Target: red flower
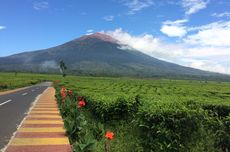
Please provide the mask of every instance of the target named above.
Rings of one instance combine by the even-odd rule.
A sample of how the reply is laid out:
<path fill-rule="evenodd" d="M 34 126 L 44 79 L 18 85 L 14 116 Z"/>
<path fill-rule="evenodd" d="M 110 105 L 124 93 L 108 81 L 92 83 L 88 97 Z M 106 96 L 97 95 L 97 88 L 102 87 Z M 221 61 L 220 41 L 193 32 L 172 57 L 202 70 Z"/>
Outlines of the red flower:
<path fill-rule="evenodd" d="M 83 97 L 82 96 L 78 96 L 77 99 L 79 101 L 83 100 Z"/>
<path fill-rule="evenodd" d="M 61 88 L 61 91 L 66 91 L 66 89 L 63 85 Z"/>
<path fill-rule="evenodd" d="M 109 131 L 107 131 L 105 135 L 105 136 L 107 139 L 112 140 L 114 135 L 114 133 Z"/>
<path fill-rule="evenodd" d="M 86 104 L 84 100 L 82 100 L 78 102 L 78 107 L 80 108 L 85 106 Z"/>
<path fill-rule="evenodd" d="M 73 96 L 73 91 L 71 90 L 68 91 L 69 95 L 69 96 Z"/>
<path fill-rule="evenodd" d="M 66 93 L 66 89 L 63 85 L 60 91 L 61 96 L 62 100 L 62 102 L 64 102 L 67 95 Z"/>
<path fill-rule="evenodd" d="M 62 102 L 64 102 L 66 97 L 66 92 L 62 92 L 61 94 L 62 100 Z"/>

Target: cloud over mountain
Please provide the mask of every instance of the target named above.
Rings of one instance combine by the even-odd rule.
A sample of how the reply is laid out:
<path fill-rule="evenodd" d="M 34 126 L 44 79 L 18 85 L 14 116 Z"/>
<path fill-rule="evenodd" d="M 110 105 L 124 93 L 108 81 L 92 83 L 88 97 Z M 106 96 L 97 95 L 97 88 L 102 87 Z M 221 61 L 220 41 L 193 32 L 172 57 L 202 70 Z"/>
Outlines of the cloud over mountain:
<path fill-rule="evenodd" d="M 203 70 L 209 70 L 217 72 L 227 73 L 230 74 L 229 68 L 230 66 L 230 60 L 225 60 L 230 58 L 230 46 L 229 48 L 230 41 L 226 37 L 228 34 L 228 32 L 224 33 L 223 39 L 226 38 L 226 39 L 222 41 L 220 40 L 211 46 L 202 41 L 200 42 L 198 41 L 192 45 L 189 42 L 192 36 L 188 35 L 185 39 L 185 41 L 182 40 L 181 42 L 175 43 L 164 42 L 162 39 L 150 34 L 135 35 L 129 34 L 131 33 L 125 31 L 120 28 L 110 31 L 103 32 L 119 40 L 121 44 L 123 44 L 124 48 L 130 47 L 140 51 L 151 56 L 159 58 L 164 60 L 169 61 L 182 65 L 191 66 L 189 67 L 199 68 Z M 207 25 L 202 27 L 197 27 L 189 30 L 195 30 L 198 32 L 193 35 L 199 35 L 199 32 L 201 29 L 206 30 L 210 31 L 209 26 L 212 30 L 214 25 Z M 211 42 L 218 38 L 214 31 L 209 39 Z M 218 27 L 226 28 L 227 22 L 226 23 Z M 219 46 L 222 42 L 223 46 Z M 178 21 L 180 23 L 184 21 Z M 201 42 L 204 45 L 200 45 Z M 211 66 L 205 66 L 209 64 Z"/>
<path fill-rule="evenodd" d="M 189 21 L 187 19 L 183 19 L 181 20 L 171 21 L 167 21 L 163 22 L 163 24 L 160 30 L 163 33 L 169 36 L 170 37 L 182 37 L 186 35 L 187 33 L 186 28 L 183 24 Z"/>
<path fill-rule="evenodd" d="M 198 27 L 190 28 L 190 30 L 194 31 L 198 31 L 194 34 L 192 34 L 188 36 L 185 40 L 186 43 L 197 45 L 208 46 L 226 47 L 230 47 L 230 21 L 222 22 L 224 21 L 218 21 L 220 22 L 215 22 L 205 25 Z"/>

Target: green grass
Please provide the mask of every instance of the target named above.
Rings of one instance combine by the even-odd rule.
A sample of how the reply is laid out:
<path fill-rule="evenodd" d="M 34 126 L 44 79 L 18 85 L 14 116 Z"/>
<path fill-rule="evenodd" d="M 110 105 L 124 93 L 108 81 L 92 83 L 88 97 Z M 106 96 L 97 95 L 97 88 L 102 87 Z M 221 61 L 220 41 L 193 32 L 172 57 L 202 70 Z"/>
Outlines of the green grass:
<path fill-rule="evenodd" d="M 45 81 L 52 81 L 59 77 L 60 79 L 60 76 L 56 75 L 37 74 L 21 73 L 6 73 L 0 72 L 0 91 L 10 90 L 13 89 L 28 86 L 32 85 Z"/>
<path fill-rule="evenodd" d="M 97 125 L 99 123 L 103 125 L 103 131 L 110 130 L 115 133 L 115 138 L 111 142 L 111 151 L 123 152 L 136 151 L 187 151 L 195 151 L 199 152 L 206 151 L 224 151 L 225 148 L 229 150 L 230 134 L 229 130 L 230 122 L 230 82 L 201 81 L 189 80 L 150 79 L 121 78 L 68 76 L 64 79 L 59 75 L 26 74 L 0 73 L 0 83 L 2 86 L 7 85 L 9 89 L 28 85 L 46 80 L 53 81 L 58 81 L 55 86 L 57 90 L 57 96 L 58 98 L 60 86 L 64 86 L 69 89 L 74 90 L 77 96 L 84 96 L 87 103 L 86 109 L 83 112 L 84 116 L 87 121 L 87 132 L 92 133 L 96 130 L 98 130 Z M 77 108 L 74 100 L 67 99 L 70 105 L 66 105 L 66 116 L 62 115 L 64 119 L 70 119 L 70 121 L 76 121 L 67 115 L 73 114 L 72 107 Z M 105 140 L 102 134 L 101 138 L 96 142 L 97 144 L 95 151 L 99 152 L 104 151 L 104 146 Z M 61 103 L 58 103 L 63 114 L 63 109 Z"/>

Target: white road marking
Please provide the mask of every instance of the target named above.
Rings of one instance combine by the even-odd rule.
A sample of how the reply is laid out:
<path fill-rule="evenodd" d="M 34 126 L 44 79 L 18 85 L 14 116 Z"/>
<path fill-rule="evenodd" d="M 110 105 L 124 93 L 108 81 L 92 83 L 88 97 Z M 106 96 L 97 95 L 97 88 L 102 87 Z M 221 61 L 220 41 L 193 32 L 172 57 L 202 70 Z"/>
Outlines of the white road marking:
<path fill-rule="evenodd" d="M 28 94 L 29 93 L 23 93 L 22 95 L 24 96 Z"/>
<path fill-rule="evenodd" d="M 0 104 L 0 106 L 1 106 L 7 103 L 12 101 L 13 100 L 8 100 Z"/>

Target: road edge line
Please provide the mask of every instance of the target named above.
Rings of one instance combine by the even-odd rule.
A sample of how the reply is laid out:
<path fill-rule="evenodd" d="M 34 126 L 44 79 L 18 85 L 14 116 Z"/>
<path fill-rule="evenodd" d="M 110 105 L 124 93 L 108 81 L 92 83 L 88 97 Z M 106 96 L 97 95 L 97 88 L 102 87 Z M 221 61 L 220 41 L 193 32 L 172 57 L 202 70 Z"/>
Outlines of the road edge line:
<path fill-rule="evenodd" d="M 6 150 L 7 149 L 14 138 L 16 134 L 18 129 L 20 128 L 27 117 L 28 115 L 36 104 L 37 102 L 40 98 L 42 94 L 46 92 L 49 88 L 48 86 L 41 94 L 39 94 L 31 104 L 31 105 L 28 111 L 23 114 L 27 114 L 26 115 L 17 127 L 16 131 L 14 132 L 9 141 L 7 145 L 6 145 L 1 149 L 0 150 L 1 152 L 5 152 Z"/>
<path fill-rule="evenodd" d="M 16 88 L 12 90 L 1 91 L 0 94 L 1 95 L 6 95 L 11 93 L 15 93 L 15 92 L 27 89 L 30 87 L 34 86 L 32 85 L 33 86 L 28 86 L 20 88 Z"/>

